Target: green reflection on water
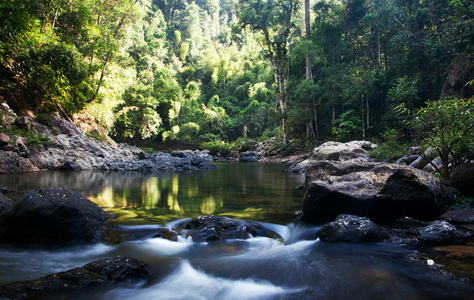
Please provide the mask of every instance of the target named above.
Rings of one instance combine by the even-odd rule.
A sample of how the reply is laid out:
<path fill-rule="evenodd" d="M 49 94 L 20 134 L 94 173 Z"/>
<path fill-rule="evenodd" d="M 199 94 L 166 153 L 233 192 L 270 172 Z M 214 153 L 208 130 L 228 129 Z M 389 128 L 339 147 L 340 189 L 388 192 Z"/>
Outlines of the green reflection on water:
<path fill-rule="evenodd" d="M 295 213 L 301 209 L 301 195 L 295 190 L 295 186 L 302 184 L 304 179 L 302 175 L 285 174 L 280 171 L 286 166 L 278 164 L 221 163 L 218 169 L 188 172 L 122 172 L 88 171 L 77 172 L 65 171 L 54 171 L 19 174 L 0 174 L 0 187 L 5 187 L 17 192 L 8 196 L 15 200 L 28 190 L 41 187 L 61 187 L 79 192 L 114 215 L 116 223 L 127 225 L 150 224 L 164 224 L 173 220 L 207 214 L 262 221 L 286 225 L 295 219 Z"/>
<path fill-rule="evenodd" d="M 295 219 L 295 214 L 300 208 L 300 195 L 295 189 L 296 185 L 301 184 L 303 179 L 301 175 L 282 174 L 283 164 L 220 164 L 220 169 L 199 172 L 160 174 L 152 173 L 138 184 L 125 187 L 118 185 L 104 187 L 99 193 L 87 195 L 90 200 L 105 208 L 115 216 L 115 222 L 122 224 L 164 224 L 173 220 L 200 215 L 211 214 L 235 218 L 256 220 L 284 224 L 288 223 Z"/>

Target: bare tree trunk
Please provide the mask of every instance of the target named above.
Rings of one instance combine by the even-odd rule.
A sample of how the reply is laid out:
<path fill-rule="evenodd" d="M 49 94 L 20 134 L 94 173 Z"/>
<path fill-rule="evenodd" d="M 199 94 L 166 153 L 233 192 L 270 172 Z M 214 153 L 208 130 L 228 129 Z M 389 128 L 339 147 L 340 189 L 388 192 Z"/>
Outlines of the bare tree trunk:
<path fill-rule="evenodd" d="M 310 24 L 310 0 L 305 0 L 305 37 L 306 41 L 310 41 L 311 39 L 311 34 L 310 29 L 311 31 Z M 311 62 L 311 58 L 309 46 L 308 44 L 308 51 L 306 55 L 306 79 L 312 79 Z"/>
<path fill-rule="evenodd" d="M 362 94 L 361 104 L 362 120 L 362 138 L 364 142 L 365 140 L 366 133 L 365 130 L 365 120 L 364 103 L 364 95 Z"/>
<path fill-rule="evenodd" d="M 51 36 L 53 36 L 54 32 L 54 30 L 57 18 L 59 8 L 56 8 L 54 17 L 51 32 Z"/>

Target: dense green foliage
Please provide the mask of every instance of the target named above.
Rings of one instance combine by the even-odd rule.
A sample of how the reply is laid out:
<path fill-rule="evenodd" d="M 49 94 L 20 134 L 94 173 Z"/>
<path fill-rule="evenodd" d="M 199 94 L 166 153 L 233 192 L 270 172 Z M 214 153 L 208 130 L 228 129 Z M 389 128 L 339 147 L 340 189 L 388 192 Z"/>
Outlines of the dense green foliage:
<path fill-rule="evenodd" d="M 374 139 L 391 137 L 388 141 L 394 143 L 402 138 L 411 138 L 409 129 L 394 109 L 401 105 L 420 114 L 428 101 L 447 98 L 466 99 L 473 97 L 474 4 L 468 0 L 429 0 L 423 1 L 401 0 L 317 0 L 312 4 L 311 41 L 304 40 L 303 4 L 297 0 L 188 0 L 47 0 L 41 1 L 11 0 L 0 2 L 0 94 L 18 114 L 29 110 L 46 113 L 63 110 L 71 115 L 80 111 L 92 114 L 110 134 L 120 141 L 136 143 L 207 143 L 224 152 L 227 144 L 240 138 L 279 137 L 283 140 L 296 139 L 309 146 L 324 140 Z M 313 79 L 307 79 L 305 65 L 307 52 L 311 57 Z M 452 108 L 458 100 L 438 102 Z"/>
<path fill-rule="evenodd" d="M 441 162 L 441 166 L 433 165 L 435 169 L 443 178 L 448 179 L 452 170 L 463 163 L 474 159 L 474 100 L 447 99 L 427 103 L 426 107 L 419 108 L 414 112 L 410 112 L 404 105 L 400 105 L 399 109 L 408 114 L 408 124 L 425 144 L 431 147 L 436 151 Z"/>

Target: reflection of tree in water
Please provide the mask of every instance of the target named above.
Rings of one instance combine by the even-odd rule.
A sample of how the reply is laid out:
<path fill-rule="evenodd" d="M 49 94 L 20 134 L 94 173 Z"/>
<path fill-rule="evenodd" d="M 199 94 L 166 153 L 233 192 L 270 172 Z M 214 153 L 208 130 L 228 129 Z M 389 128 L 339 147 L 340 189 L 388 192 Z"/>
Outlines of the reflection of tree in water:
<path fill-rule="evenodd" d="M 152 224 L 165 224 L 170 221 L 187 217 L 210 214 L 253 220 L 268 220 L 268 217 L 277 223 L 286 223 L 294 219 L 294 213 L 300 209 L 300 196 L 293 189 L 305 179 L 300 175 L 295 176 L 281 173 L 282 165 L 250 164 L 226 164 L 217 169 L 208 171 L 175 173 L 171 172 L 120 172 L 88 171 L 78 172 L 52 171 L 21 175 L 11 174 L 7 176 L 0 175 L 0 180 L 3 186 L 22 193 L 29 189 L 41 187 L 62 187 L 79 192 L 114 215 L 115 221 L 121 224 L 147 223 Z"/>

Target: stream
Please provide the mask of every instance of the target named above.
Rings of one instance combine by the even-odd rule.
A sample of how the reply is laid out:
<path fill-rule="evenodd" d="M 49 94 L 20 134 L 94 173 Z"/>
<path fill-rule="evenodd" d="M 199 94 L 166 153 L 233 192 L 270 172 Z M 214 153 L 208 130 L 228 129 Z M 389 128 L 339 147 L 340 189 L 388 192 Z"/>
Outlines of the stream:
<path fill-rule="evenodd" d="M 175 173 L 82 171 L 78 172 L 54 171 L 20 174 L 0 175 L 0 185 L 16 192 L 6 195 L 14 199 L 30 189 L 41 187 L 62 187 L 79 192 L 112 214 L 115 222 L 125 230 L 137 231 L 169 227 L 188 218 L 209 214 L 255 222 L 276 233 L 280 238 L 257 237 L 244 240 L 233 240 L 197 243 L 182 238 L 175 242 L 159 238 L 151 238 L 114 244 L 98 244 L 46 249 L 33 246 L 22 247 L 0 244 L 0 284 L 32 279 L 78 267 L 95 260 L 118 256 L 131 256 L 147 262 L 150 269 L 150 281 L 103 286 L 82 291 L 64 291 L 40 295 L 35 299 L 474 299 L 474 290 L 471 284 L 448 279 L 427 264 L 415 249 L 381 243 L 372 244 L 324 243 L 315 238 L 320 225 L 298 222 L 301 194 L 294 188 L 304 182 L 303 175 L 282 173 L 283 164 L 220 163 L 216 170 Z"/>

